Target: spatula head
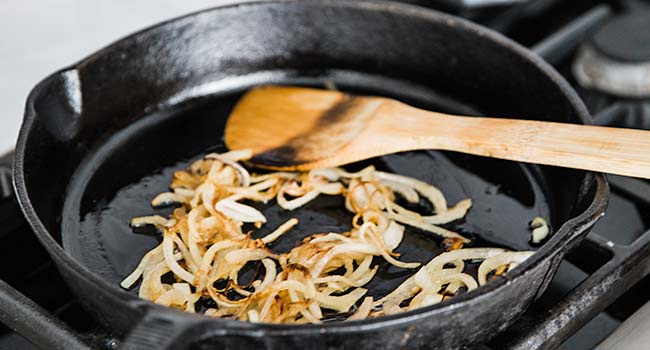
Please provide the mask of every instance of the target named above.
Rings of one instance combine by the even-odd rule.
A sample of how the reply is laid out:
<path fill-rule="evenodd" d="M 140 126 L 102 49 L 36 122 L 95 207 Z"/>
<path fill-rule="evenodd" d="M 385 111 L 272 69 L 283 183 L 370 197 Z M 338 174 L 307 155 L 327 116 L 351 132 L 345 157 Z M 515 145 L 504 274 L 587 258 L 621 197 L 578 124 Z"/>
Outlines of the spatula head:
<path fill-rule="evenodd" d="M 279 169 L 296 169 L 302 165 L 333 157 L 362 132 L 382 101 L 378 98 L 353 96 L 336 91 L 309 88 L 280 86 L 264 86 L 252 89 L 243 96 L 233 110 L 226 125 L 225 134 L 226 145 L 231 149 L 251 149 L 254 155 L 251 162 L 256 165 Z"/>

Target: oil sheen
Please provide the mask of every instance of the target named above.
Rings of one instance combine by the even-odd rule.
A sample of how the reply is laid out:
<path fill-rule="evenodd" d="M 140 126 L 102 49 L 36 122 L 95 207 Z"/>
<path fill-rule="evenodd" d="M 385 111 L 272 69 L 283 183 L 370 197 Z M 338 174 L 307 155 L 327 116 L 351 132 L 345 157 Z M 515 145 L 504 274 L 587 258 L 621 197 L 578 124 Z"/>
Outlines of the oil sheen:
<path fill-rule="evenodd" d="M 229 112 L 241 94 L 240 89 L 191 100 L 150 114 L 137 123 L 117 134 L 91 152 L 72 179 L 62 221 L 63 247 L 75 258 L 110 282 L 116 285 L 135 268 L 144 254 L 162 240 L 156 232 L 135 232 L 128 226 L 132 217 L 156 214 L 167 216 L 172 208 L 155 209 L 149 204 L 154 195 L 168 190 L 174 170 L 184 168 L 207 152 L 225 151 L 222 140 L 224 123 Z M 536 216 L 550 218 L 549 199 L 535 167 L 519 163 L 447 152 L 419 151 L 391 155 L 348 166 L 351 171 L 372 164 L 378 169 L 417 178 L 441 189 L 451 206 L 463 198 L 472 198 L 473 204 L 466 217 L 445 227 L 459 232 L 473 239 L 472 246 L 496 246 L 519 250 L 535 249 L 530 243 L 529 221 Z M 285 211 L 272 202 L 266 205 L 257 204 L 269 221 L 253 235 L 265 235 L 293 216 L 299 219 L 299 224 L 272 245 L 271 249 L 280 252 L 288 251 L 302 238 L 312 233 L 343 232 L 350 229 L 351 214 L 344 209 L 343 198 L 321 195 L 318 199 L 294 211 Z M 407 227 L 403 241 L 397 249 L 400 260 L 426 262 L 442 252 L 439 239 L 431 234 Z M 376 258 L 380 267 L 376 276 L 366 287 L 376 299 L 392 290 L 414 272 L 389 265 Z M 387 95 L 421 107 L 448 112 L 468 112 L 454 107 L 461 104 L 446 104 L 444 100 L 420 91 L 415 98 L 366 87 L 362 92 Z M 430 204 L 423 202 L 414 209 L 424 213 L 431 212 Z M 137 286 L 130 291 L 137 293 Z"/>

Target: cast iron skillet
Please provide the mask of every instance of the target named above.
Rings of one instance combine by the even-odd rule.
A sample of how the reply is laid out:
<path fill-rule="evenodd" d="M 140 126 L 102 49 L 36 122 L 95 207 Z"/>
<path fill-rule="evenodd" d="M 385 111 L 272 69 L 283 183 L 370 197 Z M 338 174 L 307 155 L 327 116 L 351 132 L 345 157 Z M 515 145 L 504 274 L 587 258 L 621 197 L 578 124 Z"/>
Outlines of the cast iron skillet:
<path fill-rule="evenodd" d="M 69 284 L 87 308 L 119 334 L 130 333 L 123 347 L 136 349 L 281 348 L 343 349 L 456 348 L 486 340 L 513 323 L 529 304 L 544 291 L 566 252 L 580 241 L 604 211 L 608 190 L 603 175 L 557 168 L 540 167 L 450 153 L 430 152 L 403 153 L 369 161 L 378 167 L 420 178 L 441 187 L 451 202 L 470 196 L 476 203 L 465 220 L 451 227 L 474 237 L 478 244 L 504 246 L 514 249 L 537 249 L 537 253 L 513 271 L 477 290 L 428 308 L 398 315 L 354 322 L 299 326 L 255 324 L 190 315 L 139 300 L 134 291 L 123 291 L 117 284 L 158 241 L 155 236 L 136 234 L 127 225 L 131 217 L 155 212 L 147 202 L 170 183 L 170 172 L 210 149 L 222 149 L 223 126 L 229 111 L 244 90 L 258 84 L 276 83 L 321 86 L 327 79 L 347 91 L 390 96 L 422 107 L 456 113 L 497 116 L 536 116 L 540 119 L 578 123 L 590 123 L 590 116 L 573 90 L 554 70 L 523 48 L 493 32 L 457 18 L 416 7 L 382 2 L 329 0 L 260 2 L 217 8 L 166 22 L 124 39 L 45 79 L 30 94 L 15 157 L 15 186 L 25 215 Z M 294 214 L 272 207 L 265 209 L 271 227 L 293 214 L 302 222 L 290 237 L 285 237 L 274 249 L 287 249 L 305 233 L 342 230 L 349 218 L 335 198 L 324 198 Z M 426 260 L 439 250 L 437 241 L 411 230 L 399 249 L 404 260 Z M 550 218 L 555 233 L 541 248 L 529 245 L 528 221 L 538 215 Z M 404 271 L 384 266 L 370 288 L 372 295 L 381 295 L 407 277 Z"/>

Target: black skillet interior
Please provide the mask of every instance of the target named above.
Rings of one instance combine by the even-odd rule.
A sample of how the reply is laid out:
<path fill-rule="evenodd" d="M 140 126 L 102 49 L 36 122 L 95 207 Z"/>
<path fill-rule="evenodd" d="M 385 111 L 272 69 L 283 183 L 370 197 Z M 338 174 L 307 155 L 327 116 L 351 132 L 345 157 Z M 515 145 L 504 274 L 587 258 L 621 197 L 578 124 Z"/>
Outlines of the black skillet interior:
<path fill-rule="evenodd" d="M 131 217 L 155 214 L 167 215 L 171 209 L 153 209 L 149 203 L 156 194 L 167 190 L 173 170 L 185 167 L 194 159 L 210 151 L 225 151 L 222 140 L 224 124 L 231 109 L 246 88 L 245 84 L 186 102 L 155 113 L 115 135 L 99 148 L 91 152 L 73 178 L 65 205 L 62 226 L 64 248 L 74 257 L 115 286 L 135 268 L 143 254 L 160 242 L 160 234 L 135 233 L 129 226 Z M 473 246 L 502 246 L 517 250 L 536 249 L 530 243 L 529 221 L 536 216 L 551 218 L 549 204 L 552 199 L 537 167 L 518 163 L 445 152 L 430 151 L 402 153 L 347 166 L 353 170 L 371 164 L 380 169 L 418 178 L 441 188 L 451 205 L 464 198 L 473 199 L 473 206 L 465 219 L 446 226 L 475 239 Z M 269 220 L 258 234 L 266 233 L 292 217 L 298 217 L 300 224 L 272 246 L 275 251 L 288 251 L 307 234 L 323 232 L 341 232 L 350 228 L 351 214 L 345 210 L 342 197 L 322 196 L 305 207 L 291 212 L 283 210 L 275 204 L 259 206 Z M 343 90 L 367 94 L 390 96 L 420 107 L 453 113 L 480 114 L 468 105 L 421 86 L 382 78 L 354 73 L 335 75 L 332 81 Z M 398 249 L 402 260 L 426 262 L 441 252 L 440 241 L 431 234 L 408 228 L 403 242 Z M 380 298 L 414 272 L 391 266 L 377 259 L 380 264 L 379 273 L 368 286 L 370 295 Z M 287 84 L 321 85 L 327 77 L 285 78 L 279 80 Z M 430 210 L 424 202 L 418 210 Z"/>

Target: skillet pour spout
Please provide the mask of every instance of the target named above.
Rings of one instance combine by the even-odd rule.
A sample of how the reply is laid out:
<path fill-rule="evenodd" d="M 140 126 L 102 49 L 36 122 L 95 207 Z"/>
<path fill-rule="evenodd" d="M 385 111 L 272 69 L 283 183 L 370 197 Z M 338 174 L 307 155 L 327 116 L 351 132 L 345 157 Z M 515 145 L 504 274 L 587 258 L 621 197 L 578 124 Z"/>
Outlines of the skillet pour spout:
<path fill-rule="evenodd" d="M 359 0 L 294 1 L 255 2 L 214 8 L 162 23 L 120 40 L 40 82 L 31 92 L 15 154 L 14 181 L 20 204 L 32 228 L 83 305 L 123 338 L 123 349 L 301 348 L 326 349 L 456 349 L 486 341 L 513 323 L 546 288 L 564 255 L 582 240 L 605 209 L 609 190 L 602 174 L 473 157 L 446 152 L 411 152 L 371 160 L 371 164 L 433 183 L 453 200 L 470 197 L 477 205 L 459 225 L 480 240 L 520 250 L 536 248 L 536 253 L 520 266 L 480 288 L 436 305 L 401 314 L 359 321 L 304 325 L 255 324 L 193 315 L 166 308 L 139 299 L 134 291 L 121 290 L 118 283 L 158 241 L 157 237 L 134 234 L 128 226 L 131 216 L 151 213 L 150 198 L 168 186 L 172 171 L 209 150 L 223 150 L 222 137 L 226 118 L 242 93 L 254 86 L 269 84 L 319 86 L 330 81 L 344 91 L 391 97 L 419 107 L 466 115 L 535 115 L 545 120 L 587 124 L 592 120 L 574 90 L 548 65 L 524 48 L 494 32 L 455 17 L 407 5 Z M 325 209 L 328 203 L 317 204 L 301 223 L 303 230 L 337 226 L 341 215 Z M 529 245 L 528 215 L 549 217 L 554 235 L 540 247 Z M 425 254 L 433 244 L 413 238 L 409 254 Z"/>

